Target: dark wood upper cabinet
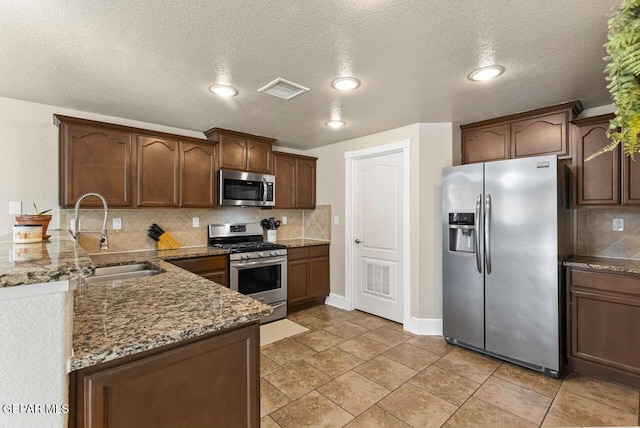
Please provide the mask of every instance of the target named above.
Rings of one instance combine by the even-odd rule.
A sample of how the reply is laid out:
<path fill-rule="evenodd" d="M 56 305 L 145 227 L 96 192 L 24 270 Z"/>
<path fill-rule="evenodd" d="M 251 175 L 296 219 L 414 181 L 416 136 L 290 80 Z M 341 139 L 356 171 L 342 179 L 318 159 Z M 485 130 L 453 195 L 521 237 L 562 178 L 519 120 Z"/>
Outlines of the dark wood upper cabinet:
<path fill-rule="evenodd" d="M 180 141 L 144 135 L 136 135 L 136 205 L 142 207 L 151 207 L 155 206 L 168 207 L 175 207 L 179 205 L 180 155 Z"/>
<path fill-rule="evenodd" d="M 569 119 L 567 111 L 559 113 L 546 115 L 534 118 L 512 122 L 511 125 L 511 158 L 515 158 L 542 155 L 555 154 L 561 157 L 569 155 L 568 132 Z"/>
<path fill-rule="evenodd" d="M 640 205 L 640 155 L 636 153 L 634 161 L 630 157 L 626 155 L 623 156 L 622 169 L 622 205 Z"/>
<path fill-rule="evenodd" d="M 208 140 L 218 143 L 218 168 L 260 173 L 271 173 L 271 147 L 275 139 L 248 134 L 219 128 L 212 128 L 204 132 Z"/>
<path fill-rule="evenodd" d="M 73 207 L 80 196 L 88 192 L 96 192 L 102 194 L 110 207 L 132 207 L 132 141 L 131 134 L 122 130 L 77 122 L 72 118 L 57 116 L 59 123 L 59 159 L 60 163 L 59 200 L 60 206 L 64 208 Z M 97 198 L 89 198 L 83 201 L 83 206 L 103 206 Z"/>
<path fill-rule="evenodd" d="M 317 159 L 313 158 L 313 159 L 298 157 L 296 161 L 296 207 L 300 209 L 315 209 L 316 201 L 316 163 Z"/>
<path fill-rule="evenodd" d="M 276 207 L 281 208 L 296 208 L 296 173 L 296 158 L 292 156 L 286 155 L 276 152 L 274 155 L 274 174 L 276 178 Z"/>
<path fill-rule="evenodd" d="M 584 160 L 612 142 L 606 134 L 612 116 L 608 115 L 572 121 L 578 127 L 577 138 L 577 153 L 576 164 L 577 186 L 577 204 L 582 205 L 615 205 L 620 203 L 620 146 L 613 151 L 604 153 L 588 161 Z"/>
<path fill-rule="evenodd" d="M 221 169 L 234 169 L 246 171 L 247 169 L 247 140 L 233 135 L 222 134 L 220 137 L 219 148 L 219 164 Z"/>
<path fill-rule="evenodd" d="M 461 126 L 462 136 L 462 164 L 544 155 L 557 155 L 561 158 L 571 158 L 573 154 L 570 133 L 571 127 L 569 122 L 575 118 L 582 110 L 581 103 L 577 101 L 483 121 Z"/>
<path fill-rule="evenodd" d="M 273 152 L 273 171 L 276 178 L 276 208 L 315 209 L 316 199 L 316 164 L 317 158 L 280 152 Z"/>
<path fill-rule="evenodd" d="M 216 203 L 216 170 L 215 145 L 208 143 L 203 143 L 199 144 L 182 142 L 180 148 L 181 156 L 180 199 L 180 207 L 215 207 Z"/>
<path fill-rule="evenodd" d="M 509 125 L 498 125 L 472 129 L 467 129 L 462 132 L 462 161 L 464 164 L 489 161 L 509 159 L 510 134 Z"/>
<path fill-rule="evenodd" d="M 272 166 L 272 148 L 270 143 L 268 143 L 247 139 L 247 170 L 250 171 L 259 173 L 270 174 Z"/>
<path fill-rule="evenodd" d="M 59 163 L 60 206 L 64 208 L 73 207 L 78 197 L 86 192 L 96 192 L 105 195 L 109 207 L 216 207 L 216 178 L 218 146 L 210 141 L 189 137 L 59 115 L 54 115 L 55 122 L 59 127 Z M 101 206 L 98 199 L 90 198 L 83 202 L 83 206 Z"/>

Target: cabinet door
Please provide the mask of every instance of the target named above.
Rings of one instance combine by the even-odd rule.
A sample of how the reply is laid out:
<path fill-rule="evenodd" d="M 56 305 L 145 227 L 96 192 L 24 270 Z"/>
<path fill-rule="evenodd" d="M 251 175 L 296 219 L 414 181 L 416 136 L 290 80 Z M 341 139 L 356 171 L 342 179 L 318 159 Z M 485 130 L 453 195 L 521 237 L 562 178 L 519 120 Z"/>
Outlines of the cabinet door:
<path fill-rule="evenodd" d="M 309 259 L 304 260 L 290 261 L 289 260 L 287 270 L 288 305 L 292 306 L 296 304 L 305 302 L 309 297 Z"/>
<path fill-rule="evenodd" d="M 96 192 L 105 196 L 109 207 L 132 207 L 132 160 L 132 138 L 130 133 L 106 128 L 60 123 L 60 207 L 73 207 L 80 196 L 88 192 Z M 103 206 L 97 198 L 88 198 L 83 202 L 83 206 Z"/>
<path fill-rule="evenodd" d="M 640 336 L 637 329 L 640 324 L 640 299 L 572 290 L 570 294 L 572 310 L 571 319 L 571 356 L 617 368 L 640 376 Z"/>
<path fill-rule="evenodd" d="M 215 149 L 212 144 L 203 144 L 189 143 L 181 142 L 181 169 L 180 192 L 180 206 L 185 207 L 215 207 L 216 203 Z"/>
<path fill-rule="evenodd" d="M 510 140 L 511 148 L 511 158 L 556 154 L 559 156 L 565 156 L 569 155 L 568 135 L 568 112 L 562 112 L 529 119 L 517 121 L 511 123 L 511 136 Z"/>
<path fill-rule="evenodd" d="M 253 325 L 193 343 L 185 345 L 144 358 L 103 369 L 93 368 L 86 373 L 78 373 L 76 382 L 78 407 L 75 415 L 71 415 L 77 428 L 136 427 L 172 428 L 177 427 L 259 427 L 259 326 Z"/>
<path fill-rule="evenodd" d="M 510 128 L 508 124 L 503 125 L 491 126 L 482 128 L 465 130 L 462 134 L 462 164 L 509 159 Z"/>
<path fill-rule="evenodd" d="M 247 140 L 247 170 L 252 172 L 269 174 L 271 172 L 272 158 L 271 160 L 272 155 L 271 144 L 251 140 Z"/>
<path fill-rule="evenodd" d="M 151 206 L 174 207 L 179 206 L 179 142 L 175 140 L 138 135 L 137 140 L 137 206 Z"/>
<path fill-rule="evenodd" d="M 635 160 L 633 160 L 628 156 L 624 154 L 622 165 L 622 205 L 640 205 L 640 154 L 635 154 Z M 620 150 L 619 145 L 617 150 Z"/>
<path fill-rule="evenodd" d="M 327 297 L 330 293 L 330 280 L 329 261 L 329 257 L 322 257 L 318 258 L 314 258 L 310 259 L 309 264 L 310 279 L 309 294 L 309 298 Z"/>
<path fill-rule="evenodd" d="M 296 208 L 296 160 L 294 157 L 278 154 L 274 154 L 274 172 L 276 179 L 276 208 Z"/>
<path fill-rule="evenodd" d="M 295 181 L 296 185 L 295 190 L 296 194 L 295 199 L 295 204 L 296 208 L 305 209 L 315 209 L 316 199 L 316 161 L 309 159 L 296 159 L 296 176 Z"/>
<path fill-rule="evenodd" d="M 247 139 L 241 138 L 228 134 L 221 134 L 220 137 L 219 147 L 220 161 L 220 169 L 233 169 L 247 171 Z"/>
<path fill-rule="evenodd" d="M 606 134 L 609 122 L 578 126 L 577 165 L 578 195 L 577 204 L 582 205 L 615 205 L 620 203 L 620 146 L 610 152 L 604 153 L 588 161 L 584 161 L 587 157 L 608 145 L 610 141 Z"/>

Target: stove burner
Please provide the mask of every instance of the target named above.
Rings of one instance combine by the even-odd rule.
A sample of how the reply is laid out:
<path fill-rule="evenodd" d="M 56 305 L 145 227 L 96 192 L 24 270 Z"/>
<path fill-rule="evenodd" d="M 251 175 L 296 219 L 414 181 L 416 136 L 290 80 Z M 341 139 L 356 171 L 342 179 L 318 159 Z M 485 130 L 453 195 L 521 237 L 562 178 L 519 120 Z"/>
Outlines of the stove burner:
<path fill-rule="evenodd" d="M 220 243 L 212 244 L 211 246 L 222 249 L 229 250 L 234 253 L 239 252 L 246 252 L 256 250 L 261 250 L 282 249 L 287 247 L 280 244 L 271 243 L 262 241 L 257 242 L 253 242 L 226 243 Z"/>

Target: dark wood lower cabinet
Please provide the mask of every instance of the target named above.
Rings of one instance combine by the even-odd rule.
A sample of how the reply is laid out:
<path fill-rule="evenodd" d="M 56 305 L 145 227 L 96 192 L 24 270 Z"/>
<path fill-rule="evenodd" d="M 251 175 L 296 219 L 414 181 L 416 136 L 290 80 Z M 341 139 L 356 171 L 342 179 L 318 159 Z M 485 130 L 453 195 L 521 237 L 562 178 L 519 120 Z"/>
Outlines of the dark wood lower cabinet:
<path fill-rule="evenodd" d="M 322 300 L 330 294 L 330 287 L 329 245 L 314 246 L 297 248 L 289 248 L 288 253 L 287 280 L 288 292 L 288 304 L 289 308 L 304 304 L 314 300 Z"/>
<path fill-rule="evenodd" d="M 584 270 L 571 269 L 567 272 L 569 289 L 567 318 L 568 332 L 568 367 L 573 370 L 640 388 L 640 276 L 604 273 Z"/>
<path fill-rule="evenodd" d="M 69 428 L 145 428 L 260 427 L 259 396 L 259 323 L 254 323 L 234 330 L 228 330 L 183 344 L 171 345 L 158 349 L 80 370 L 70 374 L 70 395 L 71 413 L 69 419 Z"/>
<path fill-rule="evenodd" d="M 218 255 L 212 256 L 197 257 L 174 260 L 167 260 L 167 262 L 198 275 L 222 285 L 229 287 L 228 270 L 228 263 L 226 255 Z"/>

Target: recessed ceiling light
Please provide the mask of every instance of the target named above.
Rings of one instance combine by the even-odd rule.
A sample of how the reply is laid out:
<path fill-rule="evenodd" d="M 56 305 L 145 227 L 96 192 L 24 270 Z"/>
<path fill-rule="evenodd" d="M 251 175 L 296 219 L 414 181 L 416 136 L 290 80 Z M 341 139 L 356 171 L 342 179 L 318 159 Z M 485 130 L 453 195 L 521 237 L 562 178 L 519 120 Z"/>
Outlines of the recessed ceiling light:
<path fill-rule="evenodd" d="M 217 95 L 224 97 L 232 97 L 238 94 L 238 90 L 235 88 L 231 86 L 226 85 L 222 85 L 218 84 L 220 85 L 214 85 L 209 88 L 211 92 Z"/>
<path fill-rule="evenodd" d="M 488 66 L 476 70 L 469 74 L 468 79 L 475 81 L 484 81 L 492 79 L 500 75 L 505 71 L 504 67 L 500 66 Z"/>
<path fill-rule="evenodd" d="M 331 120 L 324 123 L 331 128 L 338 128 L 342 127 L 346 125 L 346 122 L 341 120 Z"/>
<path fill-rule="evenodd" d="M 360 81 L 353 77 L 343 77 L 334 80 L 331 84 L 334 89 L 341 91 L 349 91 L 355 89 L 360 86 Z"/>

